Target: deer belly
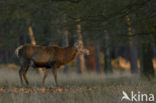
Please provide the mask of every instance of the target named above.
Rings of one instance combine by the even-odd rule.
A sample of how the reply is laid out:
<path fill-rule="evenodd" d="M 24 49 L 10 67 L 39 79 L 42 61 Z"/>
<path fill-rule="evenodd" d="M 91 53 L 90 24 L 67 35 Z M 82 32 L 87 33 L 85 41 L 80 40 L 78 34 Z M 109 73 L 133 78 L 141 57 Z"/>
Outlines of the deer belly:
<path fill-rule="evenodd" d="M 40 67 L 51 68 L 51 65 L 49 63 L 45 62 L 39 62 L 31 61 L 31 66 L 35 68 Z"/>

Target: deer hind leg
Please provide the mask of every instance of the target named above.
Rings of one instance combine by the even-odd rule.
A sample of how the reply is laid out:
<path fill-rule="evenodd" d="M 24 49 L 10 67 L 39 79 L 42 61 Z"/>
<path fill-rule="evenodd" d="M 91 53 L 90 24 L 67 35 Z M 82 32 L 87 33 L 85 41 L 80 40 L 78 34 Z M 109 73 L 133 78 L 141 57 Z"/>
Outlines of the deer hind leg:
<path fill-rule="evenodd" d="M 57 77 L 57 72 L 56 68 L 51 69 L 53 70 L 53 73 L 56 85 L 58 88 Z"/>
<path fill-rule="evenodd" d="M 50 69 L 48 68 L 47 70 L 47 67 L 45 72 L 44 75 L 42 82 L 42 87 L 44 87 L 44 84 L 47 77 Z"/>
<path fill-rule="evenodd" d="M 22 65 L 19 71 L 19 75 L 21 84 L 23 87 L 23 80 L 22 76 L 23 76 L 26 83 L 28 86 L 29 83 L 26 77 L 26 73 L 28 69 L 29 65 L 27 64 L 22 64 Z"/>

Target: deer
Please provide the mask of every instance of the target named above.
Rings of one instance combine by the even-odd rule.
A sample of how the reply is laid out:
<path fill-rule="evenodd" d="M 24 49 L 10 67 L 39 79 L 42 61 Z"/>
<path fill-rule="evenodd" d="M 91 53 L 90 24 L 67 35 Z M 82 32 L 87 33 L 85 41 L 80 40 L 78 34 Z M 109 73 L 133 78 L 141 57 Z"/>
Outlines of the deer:
<path fill-rule="evenodd" d="M 19 76 L 21 85 L 23 86 L 23 77 L 27 86 L 29 87 L 29 82 L 26 76 L 26 74 L 30 66 L 34 68 L 39 68 L 37 67 L 45 68 L 45 72 L 42 81 L 42 87 L 44 87 L 45 81 L 47 77 L 50 70 L 51 68 L 52 70 L 56 86 L 58 87 L 57 76 L 57 69 L 60 67 L 70 63 L 71 62 L 79 55 L 83 54 L 89 55 L 89 50 L 84 48 L 82 42 L 83 41 L 76 41 L 73 46 L 63 47 L 51 45 L 49 46 L 44 46 L 29 44 L 22 45 L 16 48 L 15 53 L 18 58 L 19 58 L 20 62 Z"/>

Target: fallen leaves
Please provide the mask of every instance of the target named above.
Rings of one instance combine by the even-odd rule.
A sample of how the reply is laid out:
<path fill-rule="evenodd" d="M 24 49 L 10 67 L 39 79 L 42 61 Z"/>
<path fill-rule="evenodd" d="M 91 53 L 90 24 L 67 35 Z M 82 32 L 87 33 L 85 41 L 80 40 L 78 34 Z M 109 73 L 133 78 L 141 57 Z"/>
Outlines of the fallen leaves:
<path fill-rule="evenodd" d="M 52 92 L 55 93 L 53 92 L 57 93 L 60 92 L 64 92 L 73 90 L 77 92 L 79 91 L 80 92 L 89 91 L 99 89 L 99 87 L 93 86 L 95 87 L 90 87 L 76 88 L 63 88 L 65 87 L 57 88 L 0 88 L 0 93 L 29 93 L 38 92 L 43 93 Z"/>

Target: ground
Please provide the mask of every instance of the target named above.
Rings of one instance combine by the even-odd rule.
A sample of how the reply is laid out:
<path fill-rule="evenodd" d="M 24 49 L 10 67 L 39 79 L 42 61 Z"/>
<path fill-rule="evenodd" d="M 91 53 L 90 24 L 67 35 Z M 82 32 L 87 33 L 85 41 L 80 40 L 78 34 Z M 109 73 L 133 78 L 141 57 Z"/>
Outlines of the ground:
<path fill-rule="evenodd" d="M 73 73 L 64 74 L 60 73 L 58 75 L 58 81 L 60 85 L 60 87 L 56 88 L 55 86 L 54 79 L 51 72 L 49 75 L 47 79 L 45 88 L 41 88 L 41 80 L 43 76 L 34 72 L 29 71 L 27 76 L 30 82 L 30 88 L 22 87 L 20 85 L 18 74 L 17 70 L 4 69 L 0 69 L 0 103 L 132 103 L 126 100 L 122 101 L 121 100 L 122 96 L 123 96 L 122 92 L 123 90 L 129 93 L 133 91 L 137 93 L 139 91 L 142 93 L 148 93 L 146 94 L 153 93 L 155 96 L 156 94 L 155 80 L 151 81 L 146 80 L 142 80 L 139 76 L 127 74 L 128 73 L 109 75 L 111 76 L 107 76 L 104 74 L 97 74 L 93 73 L 80 75 Z M 139 103 L 143 103 L 145 102 L 141 102 Z"/>

